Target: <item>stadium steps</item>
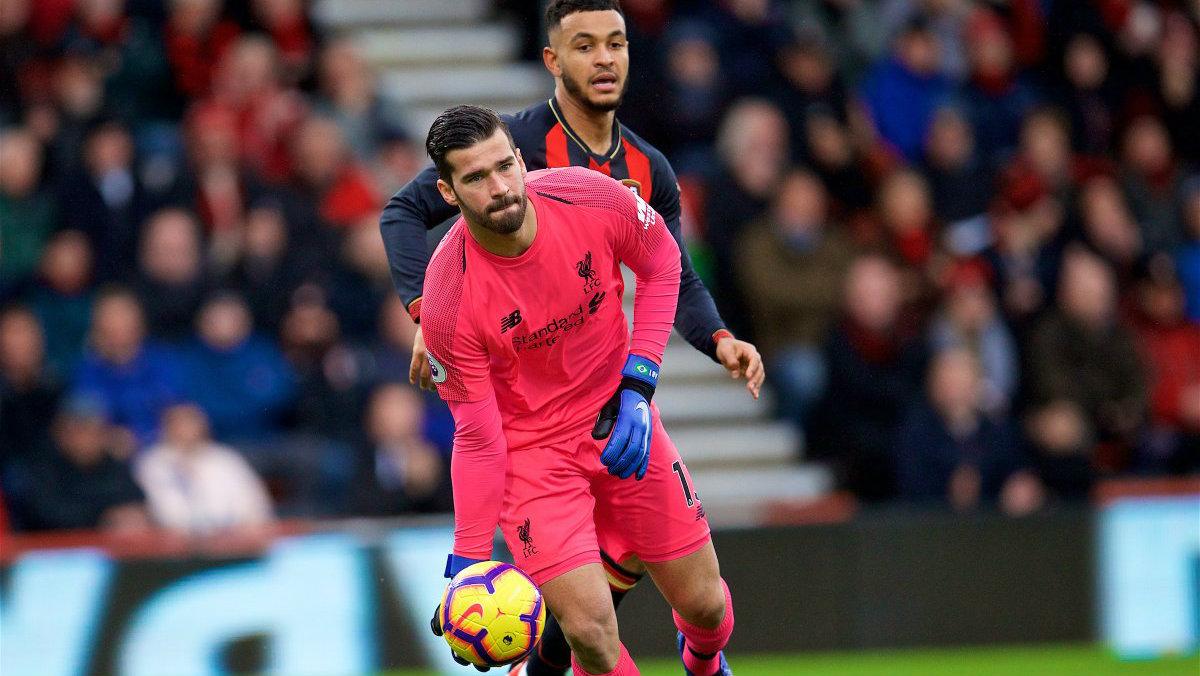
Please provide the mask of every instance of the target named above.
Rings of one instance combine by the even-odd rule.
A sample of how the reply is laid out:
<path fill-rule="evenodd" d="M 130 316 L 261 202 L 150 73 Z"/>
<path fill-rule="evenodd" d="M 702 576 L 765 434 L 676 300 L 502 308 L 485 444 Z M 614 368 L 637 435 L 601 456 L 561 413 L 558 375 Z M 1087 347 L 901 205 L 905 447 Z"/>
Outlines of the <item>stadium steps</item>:
<path fill-rule="evenodd" d="M 497 23 L 472 26 L 389 28 L 385 29 L 364 29 L 356 32 L 356 42 L 364 57 L 378 67 L 387 67 L 411 65 L 449 65 L 475 63 L 487 65 L 506 62 L 518 49 L 518 36 L 509 26 Z"/>
<path fill-rule="evenodd" d="M 800 444 L 799 436 L 791 426 L 780 422 L 754 420 L 732 425 L 694 424 L 673 424 L 668 415 L 665 421 L 671 438 L 690 467 L 735 469 L 745 467 L 756 467 L 792 463 Z"/>
<path fill-rule="evenodd" d="M 795 504 L 815 500 L 829 494 L 834 489 L 831 474 L 822 467 L 814 465 L 783 465 L 759 468 L 746 468 L 735 471 L 720 469 L 698 469 L 689 464 L 689 470 L 711 525 L 718 527 L 742 527 L 760 525 L 766 520 L 769 504 L 783 502 Z"/>
<path fill-rule="evenodd" d="M 317 21 L 335 33 L 345 33 L 362 27 L 420 25 L 448 25 L 468 23 L 478 23 L 486 19 L 490 9 L 490 0 L 319 0 L 314 3 L 313 14 Z"/>
<path fill-rule="evenodd" d="M 488 106 L 500 112 L 514 112 L 548 96 L 553 86 L 540 65 L 516 63 L 520 34 L 513 25 L 492 17 L 490 0 L 317 0 L 313 14 L 326 31 L 352 39 L 379 74 L 381 95 L 405 108 L 407 126 L 414 139 L 421 143 L 434 118 L 451 105 L 466 103 Z"/>

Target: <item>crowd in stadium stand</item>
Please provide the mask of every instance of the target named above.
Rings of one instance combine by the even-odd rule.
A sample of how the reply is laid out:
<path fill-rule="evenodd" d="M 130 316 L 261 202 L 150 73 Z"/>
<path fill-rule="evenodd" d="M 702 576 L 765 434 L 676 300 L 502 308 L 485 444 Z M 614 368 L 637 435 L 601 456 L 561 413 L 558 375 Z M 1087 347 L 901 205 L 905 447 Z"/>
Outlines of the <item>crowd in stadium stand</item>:
<path fill-rule="evenodd" d="M 763 349 L 779 415 L 803 430 L 805 459 L 828 463 L 843 486 L 866 500 L 906 500 L 1027 513 L 1051 501 L 1083 498 L 1098 477 L 1200 470 L 1200 41 L 1194 5 L 1166 0 L 794 0 L 626 0 L 633 77 L 619 119 L 668 154 L 680 178 L 691 247 L 728 323 Z M 196 535 L 262 524 L 274 516 L 384 515 L 449 509 L 448 461 L 453 424 L 443 403 L 406 383 L 415 327 L 392 288 L 377 226 L 380 207 L 425 161 L 401 110 L 377 93 L 374 75 L 350 40 L 320 33 L 302 0 L 5 0 L 0 10 L 0 487 L 8 522 L 16 529 L 139 528 L 150 522 Z"/>

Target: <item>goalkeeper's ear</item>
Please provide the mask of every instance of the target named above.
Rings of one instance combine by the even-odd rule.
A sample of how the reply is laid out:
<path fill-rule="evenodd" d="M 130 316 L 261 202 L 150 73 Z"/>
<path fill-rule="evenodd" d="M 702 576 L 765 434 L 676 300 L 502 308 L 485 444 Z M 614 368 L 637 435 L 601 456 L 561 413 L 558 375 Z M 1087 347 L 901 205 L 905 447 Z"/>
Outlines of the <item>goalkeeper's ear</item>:
<path fill-rule="evenodd" d="M 457 197 L 451 185 L 441 178 L 439 178 L 437 182 L 437 187 L 442 197 L 448 204 L 457 208 L 459 206 Z"/>

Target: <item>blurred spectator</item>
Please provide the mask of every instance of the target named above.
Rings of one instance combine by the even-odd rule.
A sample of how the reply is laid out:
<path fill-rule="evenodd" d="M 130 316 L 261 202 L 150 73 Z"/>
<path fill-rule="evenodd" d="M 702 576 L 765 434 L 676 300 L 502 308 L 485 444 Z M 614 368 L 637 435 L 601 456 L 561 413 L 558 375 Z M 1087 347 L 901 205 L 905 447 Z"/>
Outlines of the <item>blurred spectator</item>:
<path fill-rule="evenodd" d="M 932 198 L 928 184 L 918 172 L 910 169 L 899 169 L 888 175 L 879 186 L 876 217 L 882 230 L 878 235 L 884 248 L 895 253 L 905 272 L 905 301 L 911 301 L 923 294 L 925 281 L 924 276 L 932 264 L 935 252 L 938 228 L 934 221 Z"/>
<path fill-rule="evenodd" d="M 195 100 L 210 95 L 215 67 L 221 60 L 241 32 L 237 24 L 221 18 L 221 2 L 217 0 L 174 0 L 170 5 L 166 29 L 167 58 L 170 62 L 176 91 L 187 100 Z"/>
<path fill-rule="evenodd" d="M 1065 238 L 1063 227 L 1065 212 L 1063 204 L 1033 172 L 1012 174 L 1002 181 L 1000 191 L 990 215 L 993 242 L 983 253 L 996 276 L 995 281 L 1005 313 L 1021 330 L 1054 297 Z"/>
<path fill-rule="evenodd" d="M 0 8 L 0 128 L 15 124 L 21 121 L 24 103 L 20 71 L 34 60 L 36 51 L 29 25 L 31 0 L 7 0 Z"/>
<path fill-rule="evenodd" d="M 127 464 L 113 457 L 109 445 L 109 429 L 105 419 L 107 412 L 102 401 L 84 396 L 70 398 L 54 420 L 51 448 L 24 469 L 21 487 L 5 495 L 12 509 L 11 518 L 20 530 L 101 529 L 129 532 L 149 528 L 149 519 L 144 506 L 144 496 L 136 484 Z"/>
<path fill-rule="evenodd" d="M 254 325 L 270 336 L 277 336 L 292 293 L 305 279 L 306 267 L 298 258 L 295 248 L 289 247 L 289 235 L 281 203 L 265 198 L 250 208 L 246 215 L 239 234 L 240 250 L 230 269 L 222 278 L 222 286 L 236 289 L 244 296 L 252 314 Z"/>
<path fill-rule="evenodd" d="M 163 414 L 161 443 L 148 449 L 137 463 L 135 473 L 137 482 L 145 493 L 152 518 L 161 527 L 194 535 L 228 534 L 232 531 L 247 531 L 264 525 L 273 520 L 271 502 L 264 485 L 246 461 L 233 449 L 214 442 L 210 437 L 207 418 L 201 408 L 183 403 L 167 409 Z"/>
<path fill-rule="evenodd" d="M 362 382 L 373 384 L 392 382 L 401 383 L 409 380 L 413 344 L 417 328 L 398 295 L 388 294 L 378 312 L 378 336 L 369 344 L 358 350 Z M 448 407 L 435 392 L 419 391 L 424 401 L 425 410 L 423 432 L 425 438 L 436 445 L 447 458 L 452 450 L 454 422 Z"/>
<path fill-rule="evenodd" d="M 283 80 L 289 85 L 298 85 L 310 75 L 316 51 L 317 35 L 313 30 L 305 11 L 305 0 L 252 0 L 253 14 L 258 27 L 270 36 L 279 54 Z"/>
<path fill-rule="evenodd" d="M 864 172 L 862 159 L 852 140 L 849 127 L 840 120 L 832 110 L 826 110 L 818 105 L 813 108 L 805 118 L 804 143 L 808 154 L 807 161 L 825 185 L 832 200 L 830 212 L 847 221 L 854 220 L 856 212 L 868 208 L 872 199 L 870 182 Z"/>
<path fill-rule="evenodd" d="M 1181 208 L 1188 235 L 1187 242 L 1179 248 L 1176 257 L 1176 264 L 1185 295 L 1187 317 L 1194 322 L 1200 322 L 1200 174 L 1191 178 L 1185 186 Z"/>
<path fill-rule="evenodd" d="M 809 172 L 793 170 L 783 180 L 770 215 L 748 227 L 739 244 L 737 255 L 737 268 L 752 317 L 754 334 L 768 365 L 767 372 L 776 391 L 781 416 L 802 428 L 813 405 L 823 393 L 826 367 L 821 349 L 839 304 L 843 278 L 853 254 L 850 240 L 828 219 L 825 191 L 818 178 Z"/>
<path fill-rule="evenodd" d="M 264 337 L 254 334 L 251 316 L 244 299 L 234 293 L 220 293 L 208 299 L 198 312 L 195 337 L 179 356 L 184 393 L 201 408 L 211 422 L 213 436 L 220 441 L 230 443 L 267 441 L 276 438 L 280 432 L 283 415 L 293 401 L 295 376 L 276 344 Z"/>
<path fill-rule="evenodd" d="M 367 220 L 374 221 L 378 215 L 380 200 L 377 196 L 370 174 L 354 161 L 345 145 L 338 125 L 330 119 L 312 116 L 299 127 L 293 140 L 296 185 L 299 194 L 312 201 L 322 220 L 332 226 L 346 228 L 360 224 Z"/>
<path fill-rule="evenodd" d="M 425 165 L 426 159 L 423 148 L 416 143 L 403 128 L 394 128 L 381 137 L 379 146 L 373 160 L 373 167 L 376 183 L 384 194 L 393 194 L 414 178 Z"/>
<path fill-rule="evenodd" d="M 0 130 L 0 243 L 0 299 L 9 294 L 34 271 L 41 256 L 44 242 L 59 223 L 58 209 L 50 195 L 40 190 L 42 166 L 42 151 L 34 137 L 21 129 Z"/>
<path fill-rule="evenodd" d="M 288 178 L 291 162 L 287 141 L 304 118 L 307 105 L 297 91 L 284 85 L 280 78 L 279 56 L 274 44 L 263 36 L 241 36 L 218 62 L 213 81 L 213 102 L 227 108 L 237 119 L 239 155 L 246 166 L 268 181 L 279 182 Z"/>
<path fill-rule="evenodd" d="M 73 371 L 83 347 L 91 318 L 93 298 L 92 270 L 93 256 L 87 238 L 77 230 L 63 230 L 55 234 L 46 245 L 37 280 L 26 295 L 27 302 L 44 327 L 53 327 L 46 335 L 46 350 L 49 367 L 63 377 Z"/>
<path fill-rule="evenodd" d="M 1150 262 L 1146 274 L 1137 284 L 1137 329 L 1140 345 L 1147 359 L 1150 406 L 1150 420 L 1139 460 L 1143 469 L 1181 473 L 1200 469 L 1200 323 L 1185 318 L 1183 291 L 1168 258 L 1160 257 Z"/>
<path fill-rule="evenodd" d="M 131 126 L 137 126 L 144 122 L 171 118 L 178 114 L 169 71 L 162 45 L 162 37 L 150 22 L 125 11 L 125 0 L 77 0 L 75 20 L 66 33 L 64 48 L 83 57 L 99 68 L 105 85 L 104 100 L 114 114 Z"/>
<path fill-rule="evenodd" d="M 960 511 L 972 510 L 984 503 L 997 503 L 1005 513 L 1016 516 L 1024 515 L 1036 510 L 1044 500 L 1043 488 L 1035 474 L 1026 467 L 1020 448 L 1018 433 L 1005 418 L 994 419 L 983 413 L 983 381 L 978 363 L 969 349 L 950 348 L 933 357 L 929 367 L 926 399 L 909 411 L 896 436 L 895 458 L 900 496 L 906 500 L 943 502 Z"/>
<path fill-rule="evenodd" d="M 176 356 L 165 348 L 146 340 L 143 309 L 136 296 L 125 288 L 111 287 L 100 292 L 93 307 L 90 343 L 76 372 L 73 385 L 74 392 L 100 400 L 109 417 L 109 422 L 123 429 L 116 451 L 128 453 L 157 439 L 160 413 L 180 398 L 180 381 Z"/>
<path fill-rule="evenodd" d="M 176 90 L 187 99 L 199 99 L 208 95 L 211 90 L 215 67 L 238 37 L 240 30 L 237 25 L 220 17 L 222 3 L 218 0 L 171 0 L 164 36 L 168 61 L 170 65 Z"/>
<path fill-rule="evenodd" d="M 8 491 L 9 471 L 13 463 L 31 460 L 43 446 L 61 394 L 61 383 L 45 366 L 45 335 L 35 316 L 26 307 L 12 306 L 0 312 L 0 487 Z"/>
<path fill-rule="evenodd" d="M 1125 133 L 1122 151 L 1122 182 L 1142 231 L 1142 237 L 1148 252 L 1166 252 L 1179 245 L 1183 239 L 1183 231 L 1179 219 L 1178 206 L 1181 200 L 1182 183 L 1186 175 L 1173 153 L 1169 136 L 1161 121 L 1153 116 L 1143 116 L 1136 119 Z"/>
<path fill-rule="evenodd" d="M 1047 193 L 1064 204 L 1071 203 L 1073 183 L 1084 171 L 1071 149 L 1069 123 L 1056 108 L 1038 108 L 1026 116 L 1021 131 L 1018 152 L 1008 168 L 1006 174 L 1011 183 L 1020 183 Z M 1005 186 L 999 186 L 1003 194 Z"/>
<path fill-rule="evenodd" d="M 1105 260 L 1117 274 L 1120 286 L 1130 283 L 1136 267 L 1144 257 L 1142 235 L 1117 182 L 1109 176 L 1098 176 L 1089 180 L 1083 185 L 1079 198 L 1079 212 L 1083 240 L 1092 250 Z"/>
<path fill-rule="evenodd" d="M 923 170 L 930 186 L 934 211 L 944 222 L 951 223 L 985 213 L 995 191 L 993 172 L 981 158 L 986 156 L 976 150 L 974 129 L 959 109 L 945 106 L 936 113 L 925 142 Z"/>
<path fill-rule="evenodd" d="M 299 383 L 294 425 L 297 430 L 323 437 L 347 441 L 354 439 L 358 433 L 362 399 L 360 365 L 352 350 L 342 342 L 341 329 L 337 315 L 330 309 L 325 291 L 315 284 L 304 284 L 294 293 L 292 305 L 282 323 L 281 340 L 285 355 L 298 376 Z"/>
<path fill-rule="evenodd" d="M 180 209 L 171 208 L 159 211 L 147 221 L 141 242 L 138 270 L 135 285 L 144 309 L 150 332 L 158 338 L 174 342 L 182 341 L 191 334 L 195 315 L 210 285 L 204 272 L 200 234 L 197 222 L 192 214 Z"/>
<path fill-rule="evenodd" d="M 449 512 L 452 508 L 448 468 L 438 450 L 422 436 L 423 400 L 413 388 L 399 384 L 383 384 L 372 393 L 366 416 L 366 443 L 361 450 L 356 474 L 352 508 L 356 514 L 375 516 L 395 515 L 413 512 Z"/>
<path fill-rule="evenodd" d="M 629 124 L 635 123 L 644 136 L 654 139 L 656 146 L 671 158 L 677 174 L 701 174 L 713 160 L 712 148 L 721 114 L 729 96 L 729 85 L 721 69 L 716 47 L 716 34 L 707 24 L 693 20 L 683 20 L 672 26 L 666 37 L 663 80 L 663 85 L 651 95 L 655 100 L 653 104 L 641 106 L 640 117 L 629 120 Z"/>
<path fill-rule="evenodd" d="M 974 356 L 979 366 L 980 388 L 978 408 L 990 415 L 1004 414 L 1009 410 L 1018 383 L 1019 373 L 1018 354 L 1016 344 L 999 311 L 991 288 L 986 267 L 979 261 L 965 261 L 957 264 L 949 272 L 943 303 L 931 322 L 929 333 L 932 350 L 937 354 L 952 349 L 965 349 Z"/>
<path fill-rule="evenodd" d="M 1200 39 L 1197 35 L 1197 19 L 1194 13 L 1189 19 L 1179 7 L 1167 12 L 1164 20 L 1163 35 L 1155 55 L 1158 72 L 1159 97 L 1167 126 L 1178 155 L 1196 161 L 1200 156 L 1200 130 L 1194 121 L 1200 118 Z"/>
<path fill-rule="evenodd" d="M 87 234 L 96 253 L 97 279 L 101 281 L 116 281 L 128 276 L 128 263 L 136 256 L 139 226 L 148 213 L 149 201 L 134 165 L 134 142 L 127 129 L 115 120 L 100 123 L 88 131 L 84 144 L 82 167 L 67 177 L 60 192 L 64 225 Z"/>
<path fill-rule="evenodd" d="M 825 344 L 828 378 L 825 396 L 814 416 L 811 438 L 814 458 L 832 461 L 846 486 L 866 499 L 880 499 L 895 495 L 895 479 L 891 453 L 898 424 L 919 392 L 925 358 L 923 342 L 907 317 L 902 316 L 901 274 L 890 261 L 878 255 L 865 255 L 855 260 L 847 274 L 843 300 L 844 319 L 832 332 Z"/>
<path fill-rule="evenodd" d="M 214 242 L 229 238 L 230 233 L 235 232 L 240 221 L 244 216 L 248 203 L 265 191 L 253 172 L 242 167 L 238 154 L 239 138 L 237 115 L 232 110 L 219 104 L 205 103 L 193 107 L 186 118 L 186 136 L 190 167 L 189 177 L 195 197 L 197 214 L 208 232 L 212 234 Z M 219 262 L 224 262 L 225 256 L 218 256 Z"/>
<path fill-rule="evenodd" d="M 70 50 L 58 62 L 53 73 L 52 108 L 36 108 L 40 113 L 32 117 L 40 123 L 30 126 L 49 150 L 50 164 L 56 174 L 67 175 L 80 171 L 87 132 L 113 113 L 105 98 L 103 64 L 90 54 Z"/>
<path fill-rule="evenodd" d="M 804 34 L 781 49 L 778 57 L 779 67 L 785 79 L 786 86 L 777 88 L 775 98 L 789 123 L 792 142 L 792 162 L 800 162 L 813 155 L 813 150 L 809 145 L 809 121 L 814 114 L 831 117 L 838 123 L 844 123 L 848 120 L 847 94 L 844 84 L 838 76 L 825 42 L 814 35 Z"/>
<path fill-rule="evenodd" d="M 368 222 L 355 227 L 347 232 L 343 241 L 341 261 L 334 272 L 330 284 L 330 306 L 338 316 L 343 334 L 348 340 L 357 341 L 368 340 L 376 334 L 380 311 L 385 299 L 394 294 L 385 250 L 376 224 Z"/>
<path fill-rule="evenodd" d="M 735 330 L 742 329 L 737 324 L 745 321 L 744 303 L 737 292 L 734 252 L 736 243 L 745 225 L 766 212 L 786 166 L 788 155 L 788 141 L 786 121 L 775 106 L 766 101 L 754 99 L 737 102 L 722 120 L 717 146 L 719 161 L 718 174 L 709 181 L 709 198 L 706 203 L 706 240 L 713 250 L 715 283 L 713 293 L 723 317 L 734 325 Z"/>
<path fill-rule="evenodd" d="M 884 0 L 880 2 L 867 2 L 867 13 L 875 21 L 879 22 L 886 38 L 894 37 L 916 22 L 927 26 L 938 54 L 938 70 L 955 81 L 965 80 L 969 73 L 968 51 L 970 47 L 969 21 L 973 14 L 973 8 L 979 4 L 970 0 Z M 875 59 L 887 56 L 882 53 L 887 44 L 880 44 Z"/>
<path fill-rule="evenodd" d="M 1131 331 L 1117 323 L 1115 276 L 1102 260 L 1082 250 L 1074 250 L 1065 257 L 1056 307 L 1038 324 L 1028 343 L 1028 387 L 1033 416 L 1031 434 L 1045 455 L 1049 469 L 1048 484 L 1067 493 L 1083 490 L 1091 479 L 1082 470 L 1093 461 L 1099 468 L 1118 469 L 1124 465 L 1144 419 L 1147 403 L 1146 375 Z M 1102 444 L 1097 456 L 1089 456 L 1094 443 Z"/>
<path fill-rule="evenodd" d="M 341 39 L 326 46 L 320 55 L 320 91 L 323 97 L 318 100 L 317 111 L 336 123 L 347 146 L 357 160 L 363 163 L 371 161 L 377 149 L 389 139 L 406 136 L 401 111 L 381 97 L 377 91 L 374 75 L 351 39 Z"/>
<path fill-rule="evenodd" d="M 978 147 L 985 156 L 994 156 L 1009 151 L 1016 145 L 1022 119 L 1036 103 L 1035 91 L 1017 74 L 1012 40 L 1001 20 L 990 9 L 976 8 L 964 28 L 970 65 L 969 79 L 963 90 L 967 113 L 972 122 Z"/>
<path fill-rule="evenodd" d="M 733 96 L 742 96 L 772 91 L 780 83 L 774 65 L 775 50 L 788 40 L 789 28 L 780 4 L 774 0 L 722 0 L 708 5 L 706 19 L 715 30 L 722 71 L 736 90 Z"/>
<path fill-rule="evenodd" d="M 1118 96 L 1113 83 L 1109 59 L 1100 36 L 1082 32 L 1070 37 L 1066 43 L 1062 64 L 1062 80 L 1054 89 L 1059 103 L 1069 116 L 1075 148 L 1084 154 L 1101 154 L 1110 147 L 1116 123 L 1116 103 Z"/>
<path fill-rule="evenodd" d="M 926 20 L 919 17 L 907 23 L 895 39 L 892 56 L 876 65 L 864 83 L 862 93 L 865 105 L 876 130 L 892 149 L 911 162 L 919 161 L 921 148 L 936 110 L 947 103 L 952 94 L 952 83 L 940 70 L 938 46 Z"/>

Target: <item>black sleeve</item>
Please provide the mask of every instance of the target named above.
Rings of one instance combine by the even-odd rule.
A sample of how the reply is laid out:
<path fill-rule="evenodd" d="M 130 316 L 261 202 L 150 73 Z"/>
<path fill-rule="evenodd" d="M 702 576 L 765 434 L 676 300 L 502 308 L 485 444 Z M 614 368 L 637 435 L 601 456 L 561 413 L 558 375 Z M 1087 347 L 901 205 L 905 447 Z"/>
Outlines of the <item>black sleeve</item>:
<path fill-rule="evenodd" d="M 676 176 L 665 159 L 660 156 L 654 163 L 653 192 L 650 198 L 651 205 L 660 213 L 680 249 L 682 269 L 675 327 L 692 346 L 716 361 L 715 344 L 712 337 L 715 332 L 725 327 L 711 295 L 694 269 L 682 235 L 680 219 L 681 215 L 680 192 Z"/>
<path fill-rule="evenodd" d="M 407 307 L 422 295 L 425 273 L 430 257 L 426 239 L 427 231 L 458 214 L 458 210 L 444 201 L 437 188 L 438 175 L 435 166 L 429 165 L 403 188 L 390 198 L 381 215 L 380 226 L 395 289 Z"/>

